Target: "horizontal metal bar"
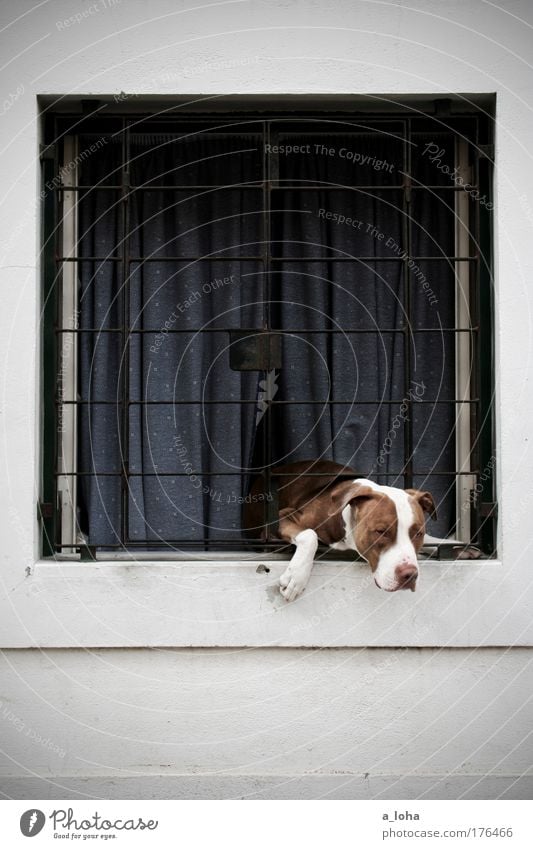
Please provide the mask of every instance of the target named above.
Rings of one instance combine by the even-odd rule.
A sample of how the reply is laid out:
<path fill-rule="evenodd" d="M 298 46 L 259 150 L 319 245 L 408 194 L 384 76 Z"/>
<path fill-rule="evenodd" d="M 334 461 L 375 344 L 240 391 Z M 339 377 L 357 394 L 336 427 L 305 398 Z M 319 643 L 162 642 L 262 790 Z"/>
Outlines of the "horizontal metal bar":
<path fill-rule="evenodd" d="M 374 125 L 385 124 L 391 127 L 396 126 L 401 133 L 408 117 L 413 125 L 422 124 L 422 129 L 416 128 L 412 135 L 426 135 L 425 129 L 428 124 L 435 125 L 435 114 L 423 113 L 418 109 L 408 109 L 407 104 L 402 103 L 394 104 L 399 111 L 393 113 L 389 107 L 385 110 L 370 113 L 362 110 L 354 111 L 354 104 L 338 104 L 332 114 L 332 106 L 313 107 L 307 110 L 299 109 L 295 118 L 296 105 L 287 107 L 289 111 L 281 111 L 271 110 L 266 119 L 262 109 L 226 108 L 223 112 L 203 111 L 173 113 L 171 109 L 183 109 L 183 104 L 173 105 L 165 109 L 157 107 L 157 111 L 150 111 L 145 103 L 145 111 L 113 111 L 106 113 L 100 112 L 92 119 L 83 119 L 80 112 L 54 110 L 53 114 L 58 118 L 77 122 L 84 120 L 84 127 L 93 122 L 98 124 L 127 117 L 136 122 L 136 133 L 144 120 L 156 126 L 160 124 L 185 124 L 190 127 L 201 126 L 217 128 L 226 124 L 235 127 L 248 124 L 276 124 L 329 125 L 338 124 L 342 127 L 352 127 L 369 135 L 381 135 L 381 131 L 375 130 Z M 465 111 L 447 115 L 447 120 L 462 124 L 469 120 L 477 123 L 480 117 L 479 110 Z M 431 135 L 448 137 L 454 128 L 439 129 Z M 282 130 L 288 134 L 297 130 Z M 92 134 L 89 129 L 81 135 Z M 113 103 L 104 105 L 113 107 Z M 207 106 L 212 105 L 209 99 Z M 142 132 L 150 132 L 144 128 Z"/>
<path fill-rule="evenodd" d="M 196 184 L 192 185 L 174 185 L 144 184 L 140 185 L 130 184 L 124 196 L 129 196 L 135 192 L 146 191 L 176 191 L 189 192 L 200 190 L 232 190 L 253 189 L 259 192 L 263 187 L 263 183 L 259 181 L 248 181 L 250 182 L 226 184 L 221 183 L 201 185 Z M 59 192 L 77 192 L 86 191 L 88 192 L 111 191 L 119 192 L 124 188 L 116 184 L 95 184 L 68 186 L 62 185 L 53 187 L 53 190 Z"/>
<path fill-rule="evenodd" d="M 120 478 L 124 474 L 127 478 L 160 477 L 189 477 L 193 475 L 200 477 L 222 476 L 226 477 L 239 477 L 246 473 L 260 475 L 263 469 L 256 470 L 246 470 L 242 472 L 197 471 L 183 472 L 109 472 L 81 471 L 73 472 L 65 471 L 55 472 L 54 477 L 115 477 Z M 440 476 L 457 476 L 476 475 L 480 474 L 479 470 L 459 471 L 452 471 L 446 472 L 430 470 L 413 470 L 412 474 L 419 477 Z M 377 470 L 376 475 L 389 478 L 401 478 L 408 473 L 403 471 L 384 473 Z M 324 472 L 310 473 L 305 472 L 305 477 L 323 477 L 329 474 Z M 285 477 L 302 477 L 302 473 L 284 473 L 278 473 Z M 363 475 L 354 473 L 355 477 L 359 478 Z"/>
<path fill-rule="evenodd" d="M 123 261 L 122 256 L 116 256 L 110 255 L 105 257 L 91 256 L 72 256 L 68 257 L 60 256 L 55 257 L 56 264 L 60 263 L 75 262 L 101 262 L 99 263 L 115 262 L 119 263 Z"/>
<path fill-rule="evenodd" d="M 225 257 L 209 256 L 180 256 L 160 257 L 152 256 L 148 257 L 134 256 L 128 259 L 126 264 L 156 262 L 229 262 L 264 261 L 264 255 L 243 255 Z M 406 261 L 405 257 L 398 256 L 384 257 L 379 257 L 368 255 L 354 255 L 347 257 L 315 257 L 311 255 L 295 257 L 271 256 L 270 260 L 276 262 L 299 262 L 303 263 L 334 262 L 356 262 L 365 261 L 377 264 L 381 263 L 396 262 L 402 263 Z M 412 255 L 408 260 L 430 262 L 474 262 L 479 260 L 479 256 L 420 256 Z M 105 263 L 109 261 L 116 262 L 121 262 L 123 258 L 112 256 L 105 257 L 91 256 L 87 257 L 75 256 L 57 256 L 55 262 L 81 262 L 88 261 Z M 278 243 L 272 239 L 273 244 Z M 332 246 L 331 250 L 336 250 Z"/>
<path fill-rule="evenodd" d="M 394 405 L 400 405 L 405 402 L 405 398 L 396 400 L 341 400 L 319 399 L 311 401 L 307 400 L 274 400 L 267 402 L 272 405 L 298 406 L 307 405 L 348 405 L 352 406 L 371 405 L 375 406 Z M 128 406 L 144 406 L 161 405 L 172 406 L 195 405 L 257 405 L 257 399 L 228 400 L 176 400 L 171 399 L 167 400 L 157 400 L 145 401 L 129 400 L 125 402 Z M 82 405 L 95 406 L 101 405 L 118 406 L 124 404 L 122 400 L 111 401 L 107 400 L 67 400 L 55 399 L 56 406 L 73 405 Z M 475 398 L 463 399 L 417 399 L 414 403 L 418 405 L 457 404 L 475 404 L 479 399 Z"/>
<path fill-rule="evenodd" d="M 369 185 L 338 184 L 303 181 L 305 185 L 292 182 L 283 183 L 283 178 L 279 178 L 269 184 L 270 190 L 279 192 L 284 191 L 323 191 L 327 192 L 342 191 L 364 191 L 368 193 L 374 193 L 394 191 L 399 192 L 403 191 L 405 186 L 401 183 L 397 184 Z M 258 181 L 227 184 L 222 183 L 186 185 L 158 184 L 129 184 L 127 195 L 142 191 L 165 192 L 178 191 L 182 192 L 232 190 L 252 189 L 260 192 L 263 188 L 265 183 Z M 119 192 L 123 187 L 116 184 L 105 184 L 83 185 L 67 186 L 62 185 L 53 187 L 53 191 L 62 192 L 66 190 L 70 192 L 91 191 L 112 191 Z M 431 191 L 457 192 L 465 191 L 464 187 L 453 184 L 442 185 L 438 184 L 410 185 L 412 192 Z M 468 184 L 468 192 L 479 189 L 476 185 Z"/>
<path fill-rule="evenodd" d="M 329 107 L 295 110 L 295 106 L 284 112 L 272 111 L 267 118 L 259 107 L 255 111 L 234 108 L 230 111 L 206 114 L 201 112 L 191 113 L 172 112 L 173 109 L 182 109 L 182 104 L 159 109 L 157 114 L 146 105 L 146 111 L 117 111 L 82 117 L 80 113 L 58 111 L 52 114 L 63 124 L 69 122 L 77 128 L 81 120 L 84 125 L 77 131 L 82 135 L 102 136 L 105 123 L 111 124 L 111 129 L 107 132 L 119 141 L 124 129 L 116 130 L 117 119 L 127 119 L 135 124 L 135 135 L 155 133 L 173 138 L 177 132 L 158 128 L 173 125 L 190 130 L 179 138 L 189 138 L 196 135 L 213 133 L 221 127 L 233 127 L 236 134 L 240 131 L 242 135 L 254 135 L 261 132 L 265 123 L 280 129 L 286 135 L 300 135 L 302 130 L 297 125 L 307 128 L 338 125 L 341 129 L 315 130 L 314 135 L 351 135 L 355 137 L 384 138 L 383 125 L 389 129 L 385 137 L 404 141 L 407 121 L 412 123 L 411 137 L 427 136 L 429 132 L 436 138 L 449 138 L 460 127 L 473 130 L 472 124 L 479 125 L 479 112 L 455 112 L 446 117 L 448 128 L 435 130 L 435 115 L 408 108 L 406 104 L 396 105 L 397 112 L 377 110 L 371 113 L 363 112 L 362 106 L 355 111 L 353 106 L 337 105 L 334 111 Z M 249 125 L 250 130 L 240 129 Z M 98 125 L 91 129 L 91 124 Z"/>
<path fill-rule="evenodd" d="M 219 257 L 207 256 L 203 257 L 189 256 L 177 256 L 160 258 L 156 257 L 129 257 L 124 264 L 151 262 L 204 262 L 241 262 L 262 261 L 264 257 L 257 255 L 238 255 L 240 256 Z M 110 256 L 106 257 L 90 256 L 86 257 L 76 256 L 58 256 L 55 263 L 68 262 L 81 262 L 88 261 L 105 263 L 108 262 L 123 262 L 122 257 Z M 225 250 L 221 247 L 220 251 Z"/>
<path fill-rule="evenodd" d="M 343 191 L 364 191 L 369 193 L 387 191 L 397 191 L 399 192 L 404 190 L 404 184 L 382 185 L 372 185 L 330 184 L 315 183 L 303 186 L 298 184 L 292 185 L 276 185 L 282 181 L 278 180 L 271 184 L 271 189 L 277 191 Z M 411 184 L 411 191 L 431 191 L 433 192 L 442 190 L 448 192 L 464 191 L 463 187 L 452 184 L 448 185 L 430 184 L 419 185 Z M 469 190 L 477 187 L 469 185 Z"/>
<path fill-rule="evenodd" d="M 354 334 L 375 334 L 379 335 L 395 333 L 407 333 L 411 335 L 419 333 L 440 333 L 444 332 L 455 333 L 475 333 L 479 331 L 479 327 L 463 328 L 436 327 L 432 328 L 419 328 L 413 327 L 409 328 L 404 326 L 390 329 L 361 328 L 335 329 L 322 329 L 304 330 L 297 328 L 271 328 L 270 332 L 285 335 L 308 335 L 331 334 L 345 335 Z M 241 328 L 170 328 L 164 331 L 166 335 L 176 334 L 227 333 L 231 330 L 237 330 Z M 94 334 L 109 333 L 122 333 L 124 328 L 55 328 L 55 333 L 90 333 Z M 162 334 L 162 328 L 152 329 L 140 329 L 126 328 L 125 332 L 129 335 L 144 334 Z"/>
<path fill-rule="evenodd" d="M 189 539 L 182 539 L 159 542 L 155 540 L 129 540 L 119 543 L 91 543 L 89 549 L 95 549 L 105 560 L 105 552 L 117 550 L 128 551 L 128 549 L 140 549 L 150 554 L 150 549 L 154 549 L 154 554 L 160 550 L 175 550 L 178 555 L 188 550 L 208 552 L 212 547 L 214 553 L 222 548 L 228 548 L 242 554 L 259 555 L 266 546 L 274 550 L 284 551 L 290 549 L 291 543 L 280 540 L 245 540 L 241 537 L 237 537 L 233 540 L 221 540 L 213 539 L 208 541 Z M 72 545 L 56 543 L 54 547 L 57 552 L 66 549 L 75 550 L 79 553 L 87 550 L 88 546 L 84 544 Z M 353 552 L 355 560 L 357 554 Z"/>
<path fill-rule="evenodd" d="M 229 262 L 262 261 L 264 257 L 257 255 L 238 255 L 240 256 L 219 257 L 207 256 L 203 257 L 177 256 L 160 258 L 156 257 L 129 257 L 125 262 L 126 265 L 134 263 L 155 262 L 208 262 Z M 71 256 L 67 257 L 61 256 L 56 257 L 56 263 L 71 262 L 99 262 L 103 264 L 107 262 L 123 262 L 122 256 L 110 256 L 105 257 L 91 256 L 84 257 L 80 256 Z M 225 250 L 221 247 L 220 251 Z"/>
<path fill-rule="evenodd" d="M 258 559 L 267 559 L 264 547 L 279 553 L 287 551 L 287 560 L 292 543 L 278 539 L 244 538 L 238 535 L 234 540 L 222 539 L 201 540 L 197 539 L 177 539 L 161 541 L 148 539 L 142 540 L 128 540 L 118 543 L 91 543 L 90 547 L 104 559 L 106 551 L 123 550 L 125 559 L 129 549 L 140 549 L 149 557 L 151 548 L 155 551 L 174 550 L 176 554 L 182 554 L 188 550 L 209 552 L 212 547 L 214 553 L 221 548 L 233 549 L 236 553 L 250 555 L 250 562 L 254 562 Z M 316 559 L 326 563 L 331 560 L 346 560 L 350 562 L 366 562 L 355 550 L 336 552 L 320 542 Z M 473 546 L 465 543 L 438 543 L 440 544 L 423 546 L 420 553 L 425 560 L 442 560 L 448 558 L 440 556 L 441 552 L 452 550 L 467 550 Z M 76 549 L 79 553 L 87 549 L 87 545 L 81 543 L 77 545 L 56 543 L 55 548 L 58 552 L 64 549 Z"/>
<path fill-rule="evenodd" d="M 218 549 L 225 546 L 230 547 L 242 553 L 249 551 L 250 554 L 254 553 L 251 547 L 261 547 L 267 545 L 281 549 L 288 548 L 291 544 L 278 539 L 266 541 L 258 539 L 246 539 L 238 536 L 233 540 L 224 539 L 220 540 L 214 539 L 206 541 L 198 539 L 184 539 L 159 541 L 147 539 L 143 540 L 129 540 L 118 543 L 91 543 L 89 547 L 93 549 L 99 549 L 99 554 L 105 554 L 106 550 L 118 549 L 125 550 L 129 548 L 141 548 L 145 550 L 152 548 L 157 549 L 167 549 L 182 546 L 189 548 L 196 548 L 204 550 L 208 546 L 214 546 Z M 55 543 L 55 550 L 67 549 L 76 549 L 80 551 L 87 549 L 87 545 L 82 543 L 76 545 Z"/>
<path fill-rule="evenodd" d="M 405 262 L 406 258 L 401 256 L 379 257 L 368 255 L 352 255 L 348 257 L 315 257 L 311 256 L 297 257 L 288 257 L 274 256 L 270 259 L 277 262 L 304 262 L 308 263 L 315 262 L 338 262 L 371 261 L 375 263 L 388 262 Z M 471 262 L 479 260 L 479 256 L 450 256 L 446 255 L 436 256 L 421 256 L 413 255 L 408 257 L 409 260 L 423 261 L 428 262 Z M 336 250 L 330 246 L 329 250 Z"/>

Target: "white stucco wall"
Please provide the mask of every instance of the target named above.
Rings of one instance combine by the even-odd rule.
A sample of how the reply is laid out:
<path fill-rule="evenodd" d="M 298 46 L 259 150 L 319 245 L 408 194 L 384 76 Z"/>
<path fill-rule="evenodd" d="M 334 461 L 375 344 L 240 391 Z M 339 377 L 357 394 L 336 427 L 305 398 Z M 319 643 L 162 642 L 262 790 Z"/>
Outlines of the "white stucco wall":
<path fill-rule="evenodd" d="M 11 776 L 1 781 L 4 793 L 30 792 L 35 798 L 110 796 L 170 798 L 195 797 L 299 798 L 309 796 L 333 798 L 483 798 L 527 796 L 532 782 L 518 776 L 530 769 L 531 752 L 523 740 L 531 713 L 527 703 L 531 696 L 528 650 L 368 650 L 156 650 L 96 650 L 86 651 L 8 652 L 1 664 L 1 674 L 10 699 L 0 704 L 1 727 L 11 726 L 5 753 Z"/>
<path fill-rule="evenodd" d="M 0 790 L 11 796 L 63 797 L 72 794 L 128 796 L 314 796 L 529 796 L 532 789 L 530 744 L 527 740 L 533 612 L 529 516 L 533 497 L 530 423 L 532 419 L 531 315 L 533 192 L 530 46 L 533 10 L 526 0 L 506 3 L 504 10 L 481 2 L 370 2 L 363 0 L 237 0 L 209 4 L 138 0 L 28 3 L 5 0 L 0 9 L 3 60 L 0 225 L 0 518 L 1 645 L 11 647 L 2 657 Z M 194 574 L 182 565 L 98 567 L 56 567 L 38 563 L 36 497 L 39 462 L 39 350 L 38 95 L 114 95 L 122 91 L 132 94 L 376 93 L 404 94 L 497 93 L 495 224 L 497 462 L 500 509 L 499 562 L 428 566 L 418 593 L 386 598 L 364 584 L 362 567 L 319 569 L 305 597 L 288 611 L 271 598 L 276 565 L 268 579 L 256 575 L 254 565 L 206 567 Z M 85 9 L 86 18 L 64 24 Z"/>

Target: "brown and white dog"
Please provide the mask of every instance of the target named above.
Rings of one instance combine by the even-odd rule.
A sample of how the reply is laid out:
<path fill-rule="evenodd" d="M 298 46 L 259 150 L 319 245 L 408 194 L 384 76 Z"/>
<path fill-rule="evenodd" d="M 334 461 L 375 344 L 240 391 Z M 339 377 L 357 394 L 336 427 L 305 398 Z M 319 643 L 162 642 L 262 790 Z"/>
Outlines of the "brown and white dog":
<path fill-rule="evenodd" d="M 402 589 L 415 590 L 418 573 L 417 555 L 424 541 L 426 513 L 436 519 L 435 505 L 430 492 L 383 486 L 357 476 L 350 468 L 328 461 L 303 461 L 272 469 L 278 482 L 279 504 L 279 537 L 296 546 L 296 551 L 280 579 L 280 592 L 287 601 L 292 601 L 304 591 L 309 579 L 319 541 L 337 550 L 355 550 L 370 564 L 377 587 L 390 592 Z M 253 496 L 258 494 L 265 482 L 260 476 L 253 484 L 250 501 L 246 506 L 243 524 L 256 537 L 263 523 L 262 506 Z M 354 479 L 346 479 L 346 475 L 354 473 Z"/>

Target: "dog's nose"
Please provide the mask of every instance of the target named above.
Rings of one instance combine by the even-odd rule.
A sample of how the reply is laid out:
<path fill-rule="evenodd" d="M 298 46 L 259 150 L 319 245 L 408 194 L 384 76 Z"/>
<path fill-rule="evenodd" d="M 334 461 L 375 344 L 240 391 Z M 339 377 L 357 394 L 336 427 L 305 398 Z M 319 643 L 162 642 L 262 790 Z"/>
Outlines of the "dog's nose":
<path fill-rule="evenodd" d="M 406 563 L 399 566 L 395 569 L 396 578 L 399 584 L 399 588 L 415 590 L 415 583 L 418 576 L 418 570 L 415 565 Z"/>

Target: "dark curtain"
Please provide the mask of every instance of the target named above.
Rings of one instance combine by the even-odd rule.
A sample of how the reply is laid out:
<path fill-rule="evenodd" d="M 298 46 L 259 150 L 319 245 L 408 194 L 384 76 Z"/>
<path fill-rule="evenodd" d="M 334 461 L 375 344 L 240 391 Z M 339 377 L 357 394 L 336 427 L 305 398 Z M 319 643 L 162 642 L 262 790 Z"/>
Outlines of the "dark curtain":
<path fill-rule="evenodd" d="M 411 154 L 413 179 L 410 206 L 404 207 L 402 184 L 404 172 L 403 141 L 390 133 L 358 135 L 282 136 L 279 144 L 307 146 L 310 153 L 280 156 L 280 181 L 290 187 L 278 195 L 274 251 L 282 260 L 274 280 L 279 302 L 278 319 L 281 328 L 309 330 L 284 337 L 284 366 L 279 376 L 279 397 L 288 400 L 348 400 L 350 404 L 321 404 L 275 409 L 276 461 L 288 462 L 320 456 L 353 466 L 358 473 L 388 485 L 405 487 L 405 428 L 410 422 L 413 486 L 431 490 L 439 507 L 439 520 L 431 527 L 432 533 L 446 535 L 455 523 L 455 404 L 455 341 L 453 331 L 455 320 L 455 272 L 447 257 L 454 255 L 454 211 L 450 180 L 421 153 L 430 139 L 420 136 L 413 140 Z M 408 292 L 405 254 L 410 229 L 410 256 L 436 258 L 412 260 Z M 453 169 L 453 140 L 449 134 L 443 143 L 447 152 L 442 161 Z M 444 185 L 446 190 L 425 189 L 425 185 Z M 313 190 L 314 184 L 328 186 L 328 190 Z M 324 330 L 343 330 L 332 335 Z"/>
<path fill-rule="evenodd" d="M 82 412 L 81 463 L 83 470 L 119 472 L 123 460 L 129 471 L 127 537 L 134 542 L 239 538 L 241 521 L 242 470 L 249 465 L 254 428 L 254 406 L 257 394 L 257 373 L 231 371 L 229 365 L 227 328 L 260 326 L 262 312 L 260 263 L 223 258 L 258 255 L 262 230 L 262 194 L 260 189 L 212 189 L 208 186 L 247 183 L 258 178 L 256 167 L 258 140 L 238 137 L 194 138 L 189 142 L 161 136 L 133 137 L 130 158 L 130 179 L 133 187 L 126 222 L 118 198 L 109 199 L 100 191 L 91 191 L 80 207 L 82 256 L 122 256 L 121 233 L 127 232 L 127 253 L 131 260 L 123 288 L 119 289 L 120 263 L 81 263 L 81 327 L 121 327 L 124 312 L 130 332 L 124 348 L 119 333 L 82 334 L 81 391 L 83 399 L 114 401 L 111 405 L 88 404 Z M 90 544 L 108 546 L 120 542 L 121 478 L 96 475 L 83 478 L 82 495 Z M 85 180 L 94 183 L 113 166 L 116 152 L 110 148 L 98 163 L 87 162 Z M 127 431 L 121 432 L 120 398 L 124 392 L 130 401 Z M 173 189 L 176 185 L 196 188 Z"/>
<path fill-rule="evenodd" d="M 455 287 L 453 268 L 444 261 L 416 261 L 407 292 L 405 262 L 397 259 L 406 247 L 406 215 L 402 192 L 403 143 L 392 135 L 330 136 L 327 154 L 314 152 L 323 136 L 279 139 L 309 146 L 310 152 L 277 157 L 280 184 L 294 187 L 272 193 L 272 259 L 269 264 L 247 258 L 266 254 L 262 190 L 249 185 L 262 179 L 262 140 L 258 135 L 219 133 L 186 139 L 154 134 L 133 136 L 128 170 L 132 189 L 127 208 L 115 190 L 93 189 L 80 196 L 80 290 L 80 347 L 79 394 L 82 402 L 79 427 L 80 521 L 91 545 L 106 547 L 119 544 L 123 536 L 137 544 L 179 540 L 237 540 L 240 536 L 242 502 L 250 482 L 250 466 L 260 464 L 265 408 L 272 414 L 273 463 L 324 456 L 349 465 L 380 482 L 403 486 L 406 418 L 413 430 L 415 484 L 432 490 L 440 504 L 440 521 L 431 531 L 446 534 L 454 520 L 453 476 L 434 474 L 454 470 L 454 405 L 437 403 L 455 396 L 454 336 L 441 330 L 454 325 Z M 267 272 L 270 287 L 272 327 L 283 329 L 283 367 L 274 374 L 230 370 L 228 328 L 261 328 Z M 430 190 L 413 191 L 410 208 L 412 256 L 438 257 L 454 254 L 453 198 Z M 82 165 L 82 184 L 116 184 L 120 170 L 120 145 L 110 143 Z M 414 150 L 414 172 L 421 183 L 438 183 L 420 152 L 422 138 Z M 129 488 L 122 494 L 120 470 L 127 463 Z M 123 400 L 128 399 L 127 428 L 122 418 Z M 341 149 L 358 154 L 355 162 L 340 153 Z M 120 328 L 129 328 L 125 347 Z M 325 188 L 297 190 L 315 183 Z M 129 518 L 120 522 L 123 503 Z M 122 262 L 128 260 L 123 286 Z M 293 403 L 268 405 L 270 399 Z"/>

